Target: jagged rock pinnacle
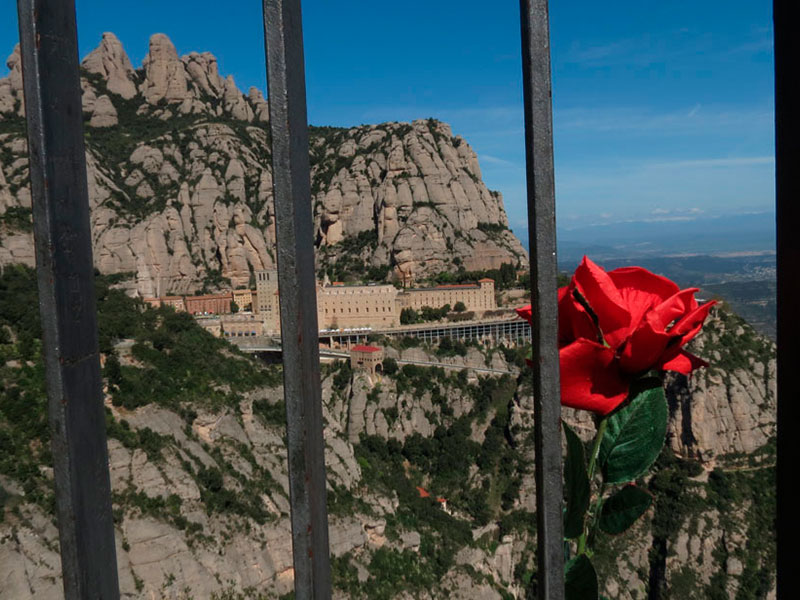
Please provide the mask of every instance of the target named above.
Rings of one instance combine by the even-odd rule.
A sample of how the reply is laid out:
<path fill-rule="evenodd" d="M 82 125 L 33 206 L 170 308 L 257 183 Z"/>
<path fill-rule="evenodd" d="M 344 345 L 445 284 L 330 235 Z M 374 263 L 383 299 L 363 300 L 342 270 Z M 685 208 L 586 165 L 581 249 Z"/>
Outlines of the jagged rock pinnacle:
<path fill-rule="evenodd" d="M 127 99 L 133 98 L 137 92 L 135 81 L 135 73 L 131 63 L 121 43 L 113 33 L 105 32 L 102 37 L 102 41 L 98 47 L 85 57 L 81 64 L 88 72 L 98 74 L 105 79 L 108 90 Z"/>

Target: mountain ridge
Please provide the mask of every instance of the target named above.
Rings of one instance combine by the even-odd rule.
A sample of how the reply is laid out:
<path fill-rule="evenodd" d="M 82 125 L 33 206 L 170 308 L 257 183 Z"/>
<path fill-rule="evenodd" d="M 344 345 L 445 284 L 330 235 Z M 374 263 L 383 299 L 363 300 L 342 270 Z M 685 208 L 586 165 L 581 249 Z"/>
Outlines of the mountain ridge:
<path fill-rule="evenodd" d="M 243 95 L 231 76 L 222 77 L 212 53 L 193 53 L 180 57 L 165 34 L 152 35 L 148 53 L 139 69 L 133 67 L 117 37 L 106 32 L 99 46 L 84 59 L 81 68 L 93 244 L 96 266 L 102 273 L 135 273 L 131 289 L 142 296 L 248 286 L 255 271 L 273 266 L 275 237 L 267 101 L 255 87 Z M 387 279 L 421 280 L 447 270 L 476 271 L 498 267 L 503 263 L 527 265 L 527 253 L 509 230 L 501 194 L 489 190 L 482 181 L 477 155 L 447 124 L 432 119 L 347 128 L 310 127 L 311 186 L 318 274 L 330 271 L 357 280 L 372 268 L 382 268 Z M 17 48 L 8 59 L 10 74 L 0 82 L 0 264 L 33 262 L 20 57 Z"/>

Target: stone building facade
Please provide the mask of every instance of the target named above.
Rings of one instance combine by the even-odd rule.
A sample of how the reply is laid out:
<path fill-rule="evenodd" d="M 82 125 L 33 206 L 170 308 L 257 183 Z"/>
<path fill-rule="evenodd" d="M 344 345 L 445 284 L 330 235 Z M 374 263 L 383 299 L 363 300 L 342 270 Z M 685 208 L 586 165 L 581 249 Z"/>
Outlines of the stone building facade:
<path fill-rule="evenodd" d="M 180 296 L 166 296 L 168 297 L 152 298 L 145 298 L 142 300 L 155 308 L 162 306 L 171 306 L 177 311 L 186 311 L 184 297 Z"/>
<path fill-rule="evenodd" d="M 409 289 L 404 291 L 400 294 L 401 308 L 411 308 L 418 311 L 425 306 L 432 308 L 439 308 L 448 304 L 452 309 L 458 301 L 463 303 L 468 311 L 480 312 L 497 309 L 494 280 L 486 278 L 480 280 L 475 284 L 443 285 L 431 288 Z"/>
<path fill-rule="evenodd" d="M 249 310 L 255 310 L 253 303 L 255 295 L 254 291 L 247 289 L 242 290 L 234 290 L 232 293 L 234 302 L 240 311 Z"/>
<path fill-rule="evenodd" d="M 440 308 L 448 304 L 453 308 L 459 302 L 464 303 L 467 311 L 481 312 L 496 309 L 494 280 L 486 278 L 474 284 L 446 285 L 430 288 L 400 290 L 388 284 L 348 285 L 327 282 L 317 285 L 318 324 L 320 329 L 374 328 L 379 329 L 400 326 L 400 315 L 403 308 L 419 310 L 425 306 Z M 277 334 L 280 329 L 279 300 L 277 270 L 256 272 L 257 287 L 254 308 L 263 320 L 265 334 Z"/>
<path fill-rule="evenodd" d="M 208 332 L 210 333 L 215 337 L 222 337 L 222 325 L 219 316 L 202 316 L 196 318 L 196 322 Z"/>
<path fill-rule="evenodd" d="M 220 318 L 222 329 L 222 335 L 225 337 L 245 337 L 260 336 L 264 334 L 263 322 L 258 316 L 251 313 L 240 313 L 236 314 L 225 315 Z"/>
<path fill-rule="evenodd" d="M 277 334 L 280 330 L 280 314 L 278 290 L 278 277 L 277 270 L 256 271 L 256 298 L 253 306 L 254 312 L 260 315 L 262 320 L 265 334 Z"/>
<path fill-rule="evenodd" d="M 227 293 L 207 295 L 202 296 L 184 297 L 185 310 L 191 314 L 195 315 L 210 314 L 227 314 L 231 312 L 231 305 L 233 298 L 232 292 Z"/>
<path fill-rule="evenodd" d="M 383 348 L 367 345 L 358 345 L 351 348 L 350 353 L 351 368 L 354 370 L 366 370 L 374 375 L 378 370 L 382 370 L 382 363 L 384 356 Z"/>
<path fill-rule="evenodd" d="M 351 285 L 334 284 L 329 286 L 319 286 L 317 290 L 318 319 L 320 329 L 355 328 L 387 328 L 399 325 L 399 292 L 393 285 L 378 284 L 349 286 Z"/>
<path fill-rule="evenodd" d="M 446 285 L 429 288 L 400 290 L 388 284 L 348 285 L 326 282 L 316 286 L 319 329 L 393 328 L 400 325 L 400 312 L 407 307 L 418 311 L 426 306 L 437 309 L 449 304 L 452 309 L 461 301 L 468 311 L 480 312 L 496 309 L 494 281 L 487 278 L 472 284 Z M 251 306 L 252 312 L 230 321 L 230 326 L 221 325 L 220 335 L 278 335 L 280 331 L 280 312 L 277 270 L 256 272 L 256 290 L 236 290 L 225 293 L 199 296 L 177 296 L 143 299 L 153 306 L 167 305 L 194 315 L 230 315 L 232 302 L 241 310 Z"/>
<path fill-rule="evenodd" d="M 237 337 L 250 337 L 263 335 L 263 325 L 261 319 L 251 313 L 236 313 L 238 314 L 216 315 L 205 315 L 197 317 L 196 320 L 199 325 L 216 337 L 224 337 L 228 338 Z"/>

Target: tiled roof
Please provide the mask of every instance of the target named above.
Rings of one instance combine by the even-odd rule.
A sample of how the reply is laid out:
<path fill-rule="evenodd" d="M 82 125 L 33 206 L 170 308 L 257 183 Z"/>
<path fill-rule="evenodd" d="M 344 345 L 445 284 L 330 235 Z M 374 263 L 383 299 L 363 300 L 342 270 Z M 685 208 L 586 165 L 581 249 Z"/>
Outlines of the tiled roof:
<path fill-rule="evenodd" d="M 373 346 L 359 345 L 352 348 L 352 351 L 359 352 L 366 352 L 370 353 L 377 352 L 381 350 L 381 348 Z"/>

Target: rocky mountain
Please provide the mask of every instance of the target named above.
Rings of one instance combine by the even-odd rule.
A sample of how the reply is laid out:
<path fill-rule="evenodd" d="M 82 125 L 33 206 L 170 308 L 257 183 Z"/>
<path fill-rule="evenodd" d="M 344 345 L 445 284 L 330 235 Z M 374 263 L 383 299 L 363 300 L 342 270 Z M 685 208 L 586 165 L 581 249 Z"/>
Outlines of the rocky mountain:
<path fill-rule="evenodd" d="M 350 370 L 348 363 L 338 362 L 323 366 L 323 395 L 333 577 L 336 598 L 531 598 L 536 543 L 529 380 L 524 376 L 477 376 L 469 365 L 514 371 L 524 366 L 525 349 L 454 344 L 430 348 L 408 339 L 386 345 L 389 359 L 440 361 L 445 366 L 432 368 L 386 361 L 386 373 L 378 378 Z M 260 364 L 200 330 L 185 313 L 145 308 L 100 278 L 98 284 L 100 340 L 105 359 L 107 421 L 120 583 L 125 598 L 281 598 L 290 592 L 292 580 L 283 406 L 279 367 Z M 774 500 L 775 369 L 774 347 L 728 311 L 716 311 L 694 350 L 712 360 L 712 370 L 667 382 L 670 416 L 668 443 L 651 476 L 639 483 L 653 493 L 656 502 L 633 531 L 605 539 L 595 559 L 608 599 L 775 597 Z M 48 435 L 36 316 L 26 309 L 36 301 L 33 273 L 10 267 L 0 277 L 0 483 L 0 600 L 61 598 L 60 571 L 53 505 Z M 572 411 L 564 415 L 587 440 L 594 426 L 585 414 Z"/>
<path fill-rule="evenodd" d="M 82 85 L 94 257 L 101 273 L 135 273 L 135 291 L 142 297 L 250 284 L 253 272 L 273 265 L 275 237 L 267 101 L 255 87 L 242 94 L 232 76 L 222 77 L 214 55 L 194 52 L 181 57 L 165 34 L 153 35 L 141 68 L 134 68 L 116 36 L 106 32 L 99 46 L 82 61 Z M 345 279 L 382 278 L 422 279 L 446 270 L 475 271 L 527 263 L 525 250 L 509 230 L 501 195 L 484 186 L 476 153 L 445 124 L 431 119 L 405 123 L 388 123 L 343 129 L 325 127 L 309 129 L 318 272 Z M 20 52 L 17 47 L 8 59 L 9 76 L 0 80 L 0 264 L 33 262 Z"/>

